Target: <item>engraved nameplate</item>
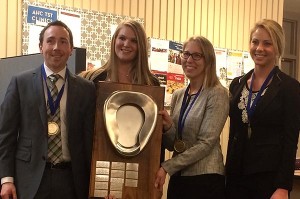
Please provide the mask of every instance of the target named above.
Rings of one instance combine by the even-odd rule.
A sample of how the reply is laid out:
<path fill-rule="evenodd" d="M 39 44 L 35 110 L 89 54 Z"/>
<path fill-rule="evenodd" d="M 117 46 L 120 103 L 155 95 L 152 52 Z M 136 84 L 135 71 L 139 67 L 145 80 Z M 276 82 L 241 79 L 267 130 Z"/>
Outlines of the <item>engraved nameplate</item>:
<path fill-rule="evenodd" d="M 122 198 L 122 191 L 110 191 L 110 195 L 112 195 L 116 197 L 117 198 Z"/>
<path fill-rule="evenodd" d="M 94 197 L 103 197 L 103 198 L 107 196 L 108 195 L 108 191 L 106 190 L 95 190 L 94 193 Z"/>
<path fill-rule="evenodd" d="M 128 179 L 126 179 L 125 182 L 125 186 L 130 187 L 137 187 L 138 185 L 138 180 Z"/>
<path fill-rule="evenodd" d="M 102 189 L 106 189 L 107 191 L 108 187 L 108 182 L 95 182 L 95 189 L 99 190 Z"/>
<path fill-rule="evenodd" d="M 126 171 L 118 170 L 111 170 L 111 177 L 114 178 L 124 178 L 125 172 Z"/>
<path fill-rule="evenodd" d="M 137 171 L 138 171 L 139 164 L 137 163 L 127 163 L 126 166 L 126 170 Z"/>
<path fill-rule="evenodd" d="M 97 182 L 104 181 L 109 181 L 109 176 L 107 175 L 96 175 L 95 178 L 96 183 Z"/>
<path fill-rule="evenodd" d="M 111 181 L 113 183 L 124 183 L 124 179 L 122 178 L 111 178 L 110 182 Z"/>
<path fill-rule="evenodd" d="M 96 167 L 98 168 L 102 167 L 103 168 L 109 168 L 110 166 L 110 162 L 108 161 L 96 161 Z"/>
<path fill-rule="evenodd" d="M 126 178 L 134 179 L 138 179 L 138 172 L 134 171 L 126 171 Z"/>
<path fill-rule="evenodd" d="M 123 162 L 112 162 L 112 164 L 111 169 L 118 170 L 125 170 L 125 163 Z"/>
<path fill-rule="evenodd" d="M 123 183 L 115 182 L 111 182 L 110 185 L 110 190 L 115 190 L 122 191 L 123 185 Z"/>
<path fill-rule="evenodd" d="M 109 169 L 107 168 L 96 168 L 96 174 L 99 175 L 109 175 Z"/>

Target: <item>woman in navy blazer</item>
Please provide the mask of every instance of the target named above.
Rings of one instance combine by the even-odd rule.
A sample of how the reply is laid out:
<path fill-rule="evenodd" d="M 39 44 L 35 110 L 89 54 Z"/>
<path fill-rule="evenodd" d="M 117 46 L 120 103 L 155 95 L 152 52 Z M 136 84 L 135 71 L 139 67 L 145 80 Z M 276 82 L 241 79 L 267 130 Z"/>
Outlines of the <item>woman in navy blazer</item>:
<path fill-rule="evenodd" d="M 300 86 L 298 81 L 281 72 L 277 66 L 284 51 L 284 34 L 281 26 L 276 21 L 265 19 L 255 24 L 250 35 L 250 54 L 255 63 L 255 68 L 245 75 L 234 79 L 230 86 L 231 99 L 230 104 L 230 127 L 229 140 L 226 164 L 226 194 L 228 199 L 287 199 L 292 188 L 294 171 L 295 159 L 299 134 L 300 114 Z"/>

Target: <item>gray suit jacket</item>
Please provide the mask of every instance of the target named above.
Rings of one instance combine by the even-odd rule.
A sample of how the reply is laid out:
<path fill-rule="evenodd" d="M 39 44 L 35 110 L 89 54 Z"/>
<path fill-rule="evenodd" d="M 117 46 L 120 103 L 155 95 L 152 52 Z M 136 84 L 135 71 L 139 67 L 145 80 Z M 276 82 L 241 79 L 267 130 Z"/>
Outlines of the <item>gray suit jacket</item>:
<path fill-rule="evenodd" d="M 162 163 L 162 167 L 167 171 L 170 176 L 179 171 L 181 171 L 181 176 L 191 176 L 203 174 L 217 173 L 218 174 L 224 174 L 224 166 L 220 143 L 220 134 L 223 128 L 229 112 L 229 102 L 228 91 L 223 86 L 219 85 L 212 88 L 203 89 L 194 104 L 186 118 L 182 136 L 184 141 L 187 145 L 187 150 L 178 155 L 174 153 L 172 158 Z M 168 150 L 172 151 L 175 137 L 177 130 L 178 121 L 182 102 L 186 88 L 175 91 L 173 94 L 171 105 L 171 114 L 174 124 L 168 131 L 163 134 L 163 140 L 165 145 Z"/>
<path fill-rule="evenodd" d="M 32 70 L 23 73 L 17 76 L 13 77 L 8 87 L 6 95 L 0 110 L 0 178 L 8 176 L 14 177 L 18 196 L 18 199 L 30 199 L 34 197 L 40 184 L 45 167 L 47 156 L 47 114 L 44 91 L 41 72 L 41 66 L 36 69 Z M 93 83 L 82 78 L 69 73 L 67 90 L 68 94 L 66 103 L 68 140 L 70 153 L 71 157 L 75 188 L 77 192 L 78 199 L 88 198 L 88 194 L 90 167 L 92 148 L 92 141 L 95 107 L 95 88 Z"/>

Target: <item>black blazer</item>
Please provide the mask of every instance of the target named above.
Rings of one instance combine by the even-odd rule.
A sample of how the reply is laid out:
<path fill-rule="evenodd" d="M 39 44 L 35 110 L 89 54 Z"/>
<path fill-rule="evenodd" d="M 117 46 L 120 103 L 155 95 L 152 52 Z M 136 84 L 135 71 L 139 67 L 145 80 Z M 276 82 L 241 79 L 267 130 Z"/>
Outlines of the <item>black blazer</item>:
<path fill-rule="evenodd" d="M 18 196 L 18 199 L 32 199 L 36 193 L 41 182 L 47 158 L 47 110 L 45 100 L 44 88 L 42 83 L 41 66 L 36 69 L 30 70 L 12 78 L 6 93 L 6 95 L 0 110 L 0 178 L 10 176 L 14 177 Z M 88 198 L 91 157 L 95 107 L 95 87 L 93 83 L 82 78 L 69 73 L 67 91 L 66 114 L 67 123 L 69 148 L 72 162 L 72 170 L 74 179 L 74 183 L 78 199 Z"/>
<path fill-rule="evenodd" d="M 242 123 L 242 112 L 238 107 L 238 103 L 240 102 L 241 92 L 247 81 L 252 74 L 253 70 L 244 76 L 239 77 L 234 79 L 230 86 L 231 99 L 230 102 L 230 129 L 226 165 L 226 173 L 228 176 L 233 175 L 244 175 L 262 172 L 276 172 L 277 176 L 275 182 L 275 187 L 291 190 L 293 181 L 295 161 L 300 125 L 300 86 L 299 82 L 280 71 L 278 67 L 275 67 L 275 74 L 265 94 L 261 97 L 256 106 L 255 111 L 251 120 L 251 125 L 252 133 L 249 139 L 247 135 L 248 124 Z"/>

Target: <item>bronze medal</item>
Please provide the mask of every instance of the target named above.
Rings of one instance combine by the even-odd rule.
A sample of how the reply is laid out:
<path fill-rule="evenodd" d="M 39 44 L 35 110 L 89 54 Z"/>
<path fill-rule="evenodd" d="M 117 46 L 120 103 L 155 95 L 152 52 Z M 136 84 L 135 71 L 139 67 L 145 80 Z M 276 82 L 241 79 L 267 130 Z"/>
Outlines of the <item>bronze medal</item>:
<path fill-rule="evenodd" d="M 59 131 L 59 127 L 57 123 L 55 122 L 48 122 L 48 135 L 53 136 L 51 135 L 56 135 Z"/>
<path fill-rule="evenodd" d="M 181 153 L 185 151 L 186 149 L 186 145 L 184 141 L 180 139 L 176 139 L 174 143 L 174 150 L 179 153 Z"/>

